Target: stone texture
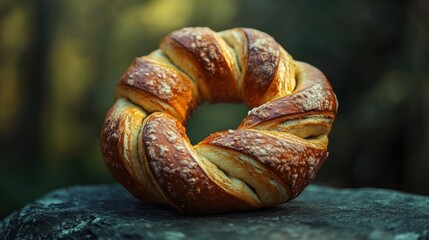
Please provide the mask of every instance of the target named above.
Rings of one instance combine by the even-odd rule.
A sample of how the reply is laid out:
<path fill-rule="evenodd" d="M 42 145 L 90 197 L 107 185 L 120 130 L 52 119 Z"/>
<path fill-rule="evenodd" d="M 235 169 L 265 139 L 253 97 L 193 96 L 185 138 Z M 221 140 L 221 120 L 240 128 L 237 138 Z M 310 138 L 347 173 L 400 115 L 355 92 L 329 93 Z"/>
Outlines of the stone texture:
<path fill-rule="evenodd" d="M 145 204 L 137 200 L 120 186 L 78 186 L 54 191 L 5 218 L 0 224 L 0 239 L 108 239 L 273 239 L 429 239 L 429 197 L 407 194 L 394 191 L 378 189 L 339 190 L 313 185 L 308 187 L 303 194 L 293 201 L 276 207 L 249 212 L 199 216 L 182 214 L 166 206 L 156 206 Z"/>

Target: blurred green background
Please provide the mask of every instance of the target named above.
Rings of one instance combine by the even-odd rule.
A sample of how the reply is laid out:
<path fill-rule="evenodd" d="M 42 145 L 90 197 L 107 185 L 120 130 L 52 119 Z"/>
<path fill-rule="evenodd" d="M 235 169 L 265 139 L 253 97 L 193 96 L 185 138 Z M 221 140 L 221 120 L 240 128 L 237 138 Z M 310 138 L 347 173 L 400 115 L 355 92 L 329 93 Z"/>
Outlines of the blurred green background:
<path fill-rule="evenodd" d="M 187 0 L 154 0 L 150 1 L 98 0 L 2 0 L 0 7 L 0 219 L 29 202 L 55 188 L 78 184 L 111 183 L 115 182 L 104 166 L 99 149 L 98 137 L 106 111 L 113 103 L 114 90 L 118 79 L 136 56 L 144 55 L 157 48 L 159 40 L 169 32 L 185 26 L 208 26 L 218 31 L 238 26 L 252 27 L 269 33 L 296 59 L 308 62 L 320 68 L 330 79 L 340 102 L 339 114 L 330 137 L 330 156 L 316 177 L 317 182 L 336 187 L 382 187 L 429 195 L 429 0 L 400 1 L 340 0 L 325 1 Z M 247 112 L 246 106 L 225 104 L 217 105 L 204 104 L 194 115 L 187 126 L 192 142 L 196 143 L 212 132 L 236 127 Z"/>

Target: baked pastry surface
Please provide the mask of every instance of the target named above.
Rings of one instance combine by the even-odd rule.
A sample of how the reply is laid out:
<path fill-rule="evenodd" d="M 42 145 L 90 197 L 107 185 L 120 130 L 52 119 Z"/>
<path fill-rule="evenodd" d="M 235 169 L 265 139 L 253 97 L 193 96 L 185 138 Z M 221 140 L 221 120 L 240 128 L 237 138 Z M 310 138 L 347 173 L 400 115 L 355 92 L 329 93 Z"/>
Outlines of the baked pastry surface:
<path fill-rule="evenodd" d="M 311 181 L 327 156 L 328 135 L 337 112 L 338 102 L 329 82 L 322 72 L 309 64 L 295 60 L 268 34 L 250 28 L 237 28 L 215 33 L 210 28 L 196 27 L 177 30 L 162 39 L 159 49 L 146 56 L 136 58 L 119 81 L 116 94 L 116 101 L 107 113 L 100 137 L 101 149 L 106 165 L 114 177 L 136 197 L 147 203 L 167 204 L 182 212 L 193 213 L 209 213 L 255 209 L 285 202 L 297 197 Z M 251 110 L 237 129 L 213 133 L 194 147 L 190 142 L 183 125 L 202 101 L 217 102 L 244 102 Z"/>

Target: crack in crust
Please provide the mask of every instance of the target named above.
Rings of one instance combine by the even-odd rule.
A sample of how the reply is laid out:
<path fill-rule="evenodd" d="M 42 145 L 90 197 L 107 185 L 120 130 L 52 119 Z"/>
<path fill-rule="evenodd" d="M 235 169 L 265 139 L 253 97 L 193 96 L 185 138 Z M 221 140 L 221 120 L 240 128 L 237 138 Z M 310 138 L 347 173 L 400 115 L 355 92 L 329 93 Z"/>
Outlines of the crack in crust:
<path fill-rule="evenodd" d="M 121 78 L 117 87 L 116 102 L 107 113 L 100 138 L 101 150 L 106 164 L 114 177 L 135 196 L 145 202 L 169 205 L 180 211 L 190 213 L 211 213 L 250 210 L 286 202 L 298 196 L 311 181 L 327 157 L 328 136 L 338 109 L 337 99 L 329 82 L 321 71 L 307 63 L 296 61 L 268 34 L 250 28 L 236 28 L 216 33 L 208 28 L 181 28 L 162 39 L 159 49 L 146 56 L 137 58 Z M 183 125 L 200 103 L 206 100 L 212 102 L 244 102 L 251 110 L 237 129 L 214 133 L 196 145 L 192 147 Z"/>

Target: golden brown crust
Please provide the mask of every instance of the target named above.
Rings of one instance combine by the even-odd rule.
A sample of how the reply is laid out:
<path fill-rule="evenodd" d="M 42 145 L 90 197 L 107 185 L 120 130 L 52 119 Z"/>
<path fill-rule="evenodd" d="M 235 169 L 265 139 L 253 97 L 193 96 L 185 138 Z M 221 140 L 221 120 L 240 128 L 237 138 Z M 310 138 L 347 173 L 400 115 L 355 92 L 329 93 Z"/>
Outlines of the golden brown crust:
<path fill-rule="evenodd" d="M 250 128 L 270 120 L 294 114 L 304 114 L 310 112 L 319 112 L 319 114 L 324 114 L 328 117 L 334 118 L 337 111 L 337 100 L 330 84 L 325 76 L 316 68 L 308 64 L 300 62 L 295 62 L 298 69 L 297 78 L 297 87 L 293 93 L 284 97 L 268 102 L 258 107 L 253 108 L 248 115 L 243 121 L 240 128 Z"/>
<path fill-rule="evenodd" d="M 102 155 L 112 175 L 136 197 L 146 202 L 167 204 L 180 211 L 190 213 L 209 213 L 255 209 L 266 206 L 271 206 L 288 201 L 298 196 L 311 181 L 327 156 L 328 135 L 337 112 L 338 103 L 329 81 L 318 69 L 308 64 L 296 61 L 270 36 L 255 29 L 237 28 L 217 33 L 208 28 L 181 28 L 161 40 L 159 49 L 146 56 L 138 58 L 127 70 L 119 82 L 114 106 L 108 111 L 100 138 Z M 251 109 L 237 130 L 231 130 L 214 133 L 195 146 L 191 145 L 183 125 L 200 102 L 206 100 L 212 102 L 245 102 Z"/>
<path fill-rule="evenodd" d="M 306 185 L 314 178 L 315 172 L 323 162 L 327 155 L 327 151 L 319 145 L 315 145 L 304 141 L 300 138 L 289 134 L 281 134 L 273 135 L 266 131 L 244 130 L 232 130 L 214 133 L 199 144 L 210 144 L 231 149 L 238 152 L 246 154 L 250 156 L 280 177 L 288 186 L 290 192 L 288 194 L 290 197 L 284 201 L 297 196 Z"/>
<path fill-rule="evenodd" d="M 270 36 L 257 30 L 249 29 L 243 29 L 246 37 L 247 53 L 248 54 L 246 67 L 243 76 L 243 92 L 246 103 L 251 107 L 259 106 L 263 102 L 265 94 L 271 85 L 278 86 L 275 75 L 279 65 L 281 54 L 280 45 Z"/>
<path fill-rule="evenodd" d="M 119 99 L 108 111 L 102 130 L 100 139 L 101 143 L 101 151 L 106 165 L 109 169 L 114 178 L 127 188 L 134 196 L 146 202 L 153 203 L 164 203 L 155 196 L 146 182 L 133 171 L 138 169 L 138 163 L 134 157 L 133 162 L 128 161 L 130 160 L 125 152 L 129 152 L 128 146 L 137 147 L 135 144 L 128 145 L 123 139 L 129 139 L 127 135 L 131 134 L 130 127 L 130 120 L 140 122 L 140 129 L 141 127 L 141 122 L 146 115 L 143 111 L 137 112 L 140 110 L 123 99 Z"/>
<path fill-rule="evenodd" d="M 216 183 L 203 169 L 204 165 L 200 163 L 204 159 L 199 159 L 198 155 L 192 153 L 191 146 L 187 137 L 185 130 L 178 121 L 166 114 L 162 113 L 157 113 L 149 116 L 142 132 L 142 140 L 144 144 L 147 155 L 147 159 L 151 172 L 169 201 L 174 202 L 178 209 L 185 212 L 203 212 L 208 213 L 254 208 L 258 206 L 256 202 L 238 194 L 232 194 L 226 189 L 222 187 L 222 183 Z"/>
<path fill-rule="evenodd" d="M 174 32 L 163 39 L 160 46 L 173 61 L 182 69 L 190 74 L 193 79 L 197 81 L 203 98 L 211 102 L 218 102 L 222 101 L 237 102 L 241 100 L 238 88 L 236 84 L 238 76 L 235 70 L 231 51 L 224 42 L 215 32 L 208 28 L 186 28 Z"/>
<path fill-rule="evenodd" d="M 141 106 L 149 112 L 160 111 L 164 111 L 176 117 L 179 121 L 184 122 L 197 106 L 200 101 L 196 85 L 184 74 L 176 70 L 172 67 L 159 61 L 147 57 L 135 58 L 134 63 L 130 66 L 119 82 L 117 90 L 117 98 L 125 97 Z"/>

